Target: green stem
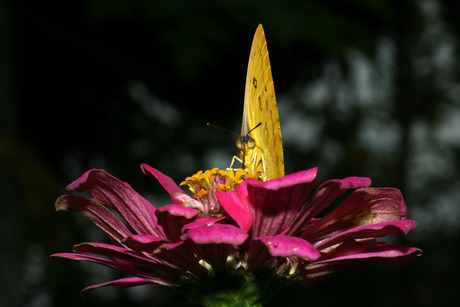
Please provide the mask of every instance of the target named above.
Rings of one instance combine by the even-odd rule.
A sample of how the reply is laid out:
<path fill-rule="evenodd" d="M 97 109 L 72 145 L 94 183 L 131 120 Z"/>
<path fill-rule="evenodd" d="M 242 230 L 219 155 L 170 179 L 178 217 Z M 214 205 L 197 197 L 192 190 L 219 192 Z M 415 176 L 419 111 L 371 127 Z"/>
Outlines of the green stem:
<path fill-rule="evenodd" d="M 261 274 L 254 275 L 247 272 L 239 272 L 232 275 L 226 275 L 207 280 L 185 285 L 182 289 L 189 300 L 196 305 L 203 306 L 237 307 L 262 306 L 274 297 L 277 292 L 282 288 L 282 281 L 274 276 L 271 272 L 265 272 Z"/>

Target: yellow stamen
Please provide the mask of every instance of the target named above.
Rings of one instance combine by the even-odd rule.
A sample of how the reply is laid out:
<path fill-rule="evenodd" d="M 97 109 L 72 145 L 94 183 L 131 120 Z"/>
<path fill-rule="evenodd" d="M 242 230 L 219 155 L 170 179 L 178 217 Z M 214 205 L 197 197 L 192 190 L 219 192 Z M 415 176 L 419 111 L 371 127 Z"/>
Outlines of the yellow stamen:
<path fill-rule="evenodd" d="M 202 190 L 198 190 L 200 191 L 196 194 L 198 198 L 202 198 L 203 197 L 207 194 L 207 190 L 203 189 L 200 189 Z"/>
<path fill-rule="evenodd" d="M 240 183 L 249 178 L 253 178 L 262 181 L 263 175 L 263 171 L 259 169 L 254 172 L 250 166 L 247 171 L 240 169 L 220 170 L 216 168 L 211 169 L 204 172 L 200 170 L 195 174 L 186 178 L 180 185 L 187 185 L 192 193 L 194 198 L 203 198 L 212 188 L 216 191 L 233 191 Z M 217 178 L 215 177 L 220 175 L 221 179 Z"/>

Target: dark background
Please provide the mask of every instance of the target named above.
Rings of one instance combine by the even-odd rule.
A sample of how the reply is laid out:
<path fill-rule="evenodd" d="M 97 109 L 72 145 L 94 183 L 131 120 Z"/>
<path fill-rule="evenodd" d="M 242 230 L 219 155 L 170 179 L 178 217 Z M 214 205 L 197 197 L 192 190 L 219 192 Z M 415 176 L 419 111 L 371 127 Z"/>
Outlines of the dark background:
<path fill-rule="evenodd" d="M 371 177 L 375 186 L 393 186 L 402 190 L 408 207 L 409 217 L 420 222 L 420 226 L 405 238 L 389 238 L 395 242 L 422 248 L 425 254 L 397 272 L 387 272 L 377 265 L 369 265 L 336 273 L 327 281 L 307 289 L 295 287 L 280 294 L 274 304 L 334 306 L 343 302 L 359 306 L 449 306 L 459 301 L 459 267 L 457 253 L 460 234 L 460 178 L 459 174 L 460 120 L 459 3 L 455 1 L 364 0 L 332 1 L 157 1 L 99 0 L 47 2 L 0 0 L 0 238 L 1 306 L 163 306 L 182 302 L 163 288 L 151 286 L 131 289 L 111 288 L 95 290 L 83 301 L 78 292 L 85 286 L 117 278 L 120 274 L 95 265 L 50 258 L 50 253 L 70 251 L 74 243 L 106 240 L 101 230 L 76 213 L 55 213 L 53 203 L 58 196 L 65 193 L 65 186 L 90 168 L 103 168 L 131 185 L 159 207 L 168 204 L 167 193 L 140 173 L 139 164 L 145 162 L 169 175 L 177 182 L 201 169 L 226 168 L 236 152 L 235 136 L 204 125 L 208 122 L 239 132 L 247 63 L 253 33 L 261 22 L 266 32 L 281 121 L 287 173 L 319 166 L 319 181 L 355 175 Z"/>

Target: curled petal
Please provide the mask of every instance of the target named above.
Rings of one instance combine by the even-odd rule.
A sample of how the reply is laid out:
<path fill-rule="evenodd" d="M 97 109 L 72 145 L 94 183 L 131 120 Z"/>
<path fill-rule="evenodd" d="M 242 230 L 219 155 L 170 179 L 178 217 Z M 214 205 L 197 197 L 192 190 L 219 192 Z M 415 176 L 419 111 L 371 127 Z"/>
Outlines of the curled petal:
<path fill-rule="evenodd" d="M 146 252 L 150 254 L 154 252 L 161 244 L 165 242 L 165 240 L 151 235 L 131 235 L 133 236 L 126 237 L 123 241 L 124 244 L 128 247 L 133 250 L 139 251 Z"/>
<path fill-rule="evenodd" d="M 102 170 L 89 170 L 66 188 L 69 190 L 85 191 L 90 193 L 100 203 L 114 210 L 139 234 L 150 234 L 158 236 L 163 236 L 162 231 L 158 227 L 155 215 L 154 216 L 155 208 L 149 202 L 131 188 L 129 184 L 121 181 Z"/>
<path fill-rule="evenodd" d="M 315 191 L 310 198 L 302 208 L 299 215 L 291 228 L 287 234 L 292 235 L 298 235 L 305 226 L 309 223 L 311 219 L 331 204 L 334 200 L 345 192 L 350 189 L 355 189 L 369 186 L 371 182 L 370 178 L 360 177 L 350 177 L 340 180 L 339 179 L 329 180 L 319 186 Z"/>
<path fill-rule="evenodd" d="M 261 241 L 267 248 L 270 253 L 273 257 L 288 257 L 295 256 L 311 260 L 315 260 L 321 257 L 321 254 L 316 250 L 314 246 L 305 240 L 296 237 L 292 237 L 283 235 L 277 235 L 279 236 L 262 237 L 254 239 Z"/>
<path fill-rule="evenodd" d="M 62 257 L 78 260 L 83 260 L 100 264 L 110 267 L 114 269 L 144 278 L 151 278 L 154 274 L 155 271 L 162 272 L 162 275 L 167 274 L 175 275 L 183 271 L 183 268 L 174 266 L 163 259 L 155 257 L 157 255 L 150 255 L 141 252 L 102 243 L 83 243 L 74 246 L 74 251 L 78 253 L 62 253 L 53 255 L 53 256 Z M 80 253 L 88 253 L 102 256 L 104 258 L 87 255 Z"/>
<path fill-rule="evenodd" d="M 155 258 L 148 257 L 140 252 L 131 250 L 126 248 L 115 246 L 109 244 L 99 243 L 83 243 L 74 246 L 74 251 L 78 253 L 87 253 L 109 257 L 113 259 L 125 268 L 137 268 L 141 266 L 146 267 L 155 267 L 158 262 Z"/>
<path fill-rule="evenodd" d="M 314 221 L 313 225 L 299 236 L 306 239 L 310 242 L 318 242 L 350 229 L 362 226 L 386 222 L 397 221 L 406 219 L 406 207 L 400 191 L 392 188 L 362 188 L 353 192 L 345 201 L 329 214 L 322 218 Z"/>
<path fill-rule="evenodd" d="M 362 253 L 352 254 L 336 257 L 315 262 L 315 264 L 335 263 L 340 264 L 348 263 L 353 262 L 368 262 L 368 260 L 372 260 L 377 261 L 386 259 L 391 258 L 395 258 L 407 256 L 411 255 L 418 256 L 422 254 L 422 252 L 419 248 L 403 246 L 396 244 L 379 243 L 379 245 L 371 251 L 366 252 Z"/>
<path fill-rule="evenodd" d="M 307 285 L 314 281 L 319 277 L 324 276 L 334 271 L 354 265 L 373 262 L 379 263 L 390 269 L 394 269 L 405 265 L 412 256 L 418 256 L 422 254 L 421 250 L 417 248 L 404 246 L 393 244 L 380 243 L 374 242 L 375 244 L 371 250 L 364 248 L 364 252 L 351 254 L 346 253 L 341 256 L 328 258 L 327 256 L 306 266 L 300 274 L 304 276 L 304 280 L 300 282 Z M 360 245 L 369 247 L 372 245 L 365 242 L 355 242 L 356 248 Z M 353 245 L 353 243 L 347 242 L 348 246 Z"/>
<path fill-rule="evenodd" d="M 173 204 L 180 205 L 182 201 L 178 196 L 185 194 L 183 190 L 168 176 L 146 164 L 142 164 L 141 167 L 143 173 L 152 179 L 154 178 L 158 180 L 159 182 L 169 194 L 171 197 Z"/>
<path fill-rule="evenodd" d="M 126 288 L 143 285 L 150 284 L 158 284 L 166 286 L 175 286 L 175 284 L 166 279 L 157 277 L 146 278 L 134 277 L 130 277 L 128 278 L 123 278 L 98 284 L 87 287 L 82 290 L 82 294 L 85 295 L 88 291 L 102 287 L 117 285 Z"/>
<path fill-rule="evenodd" d="M 329 247 L 351 239 L 357 239 L 376 238 L 386 236 L 392 234 L 406 234 L 413 229 L 418 225 L 416 221 L 410 220 L 402 220 L 404 221 L 387 222 L 356 227 L 336 235 L 321 242 L 320 244 L 316 245 L 316 249 L 322 250 Z"/>
<path fill-rule="evenodd" d="M 131 265 L 123 263 L 118 262 L 113 260 L 94 256 L 75 253 L 58 253 L 51 256 L 56 257 L 65 258 L 74 260 L 85 261 L 91 262 L 103 265 L 122 272 L 135 275 L 143 275 L 140 277 L 150 277 L 150 276 L 136 269 Z"/>
<path fill-rule="evenodd" d="M 132 234 L 124 224 L 108 209 L 93 199 L 89 199 L 84 197 L 73 195 L 63 195 L 56 200 L 55 206 L 57 211 L 66 210 L 64 211 L 70 210 L 78 212 L 84 215 L 94 222 L 99 227 L 106 232 L 113 241 L 121 244 L 121 241 Z"/>

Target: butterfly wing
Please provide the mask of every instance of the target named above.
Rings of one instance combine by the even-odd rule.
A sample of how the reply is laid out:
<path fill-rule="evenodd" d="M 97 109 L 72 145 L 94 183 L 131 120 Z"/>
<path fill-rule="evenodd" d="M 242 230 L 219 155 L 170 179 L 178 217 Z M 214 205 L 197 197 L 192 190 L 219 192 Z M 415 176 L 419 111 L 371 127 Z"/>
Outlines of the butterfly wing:
<path fill-rule="evenodd" d="M 276 101 L 273 81 L 265 36 L 262 25 L 259 25 L 255 33 L 250 53 L 246 82 L 245 93 L 242 128 L 241 135 L 244 136 L 250 135 L 255 142 L 254 148 L 240 148 L 240 155 L 243 160 L 252 166 L 253 170 L 260 169 L 264 170 L 266 179 L 272 179 L 280 177 L 284 175 L 284 163 L 280 123 Z M 260 122 L 260 127 L 255 128 Z"/>

